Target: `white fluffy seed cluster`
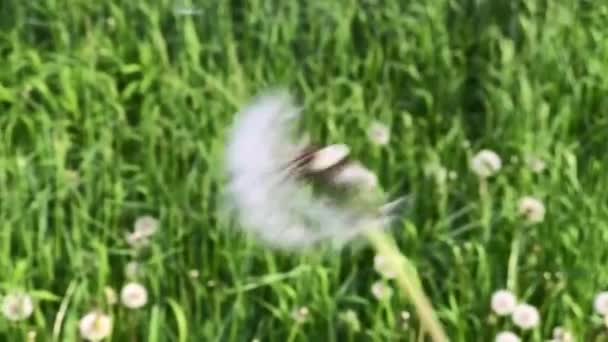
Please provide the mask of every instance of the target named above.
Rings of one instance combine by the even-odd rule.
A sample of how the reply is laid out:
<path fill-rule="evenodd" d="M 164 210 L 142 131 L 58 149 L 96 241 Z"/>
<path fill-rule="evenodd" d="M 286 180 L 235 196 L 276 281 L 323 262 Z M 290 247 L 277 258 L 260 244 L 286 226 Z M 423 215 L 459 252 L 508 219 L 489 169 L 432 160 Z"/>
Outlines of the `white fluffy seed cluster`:
<path fill-rule="evenodd" d="M 514 325 L 522 330 L 530 330 L 539 326 L 540 322 L 540 315 L 537 309 L 533 306 L 527 303 L 518 303 L 517 297 L 511 291 L 502 289 L 495 292 L 494 293 L 491 298 L 491 308 L 494 313 L 499 316 L 511 316 L 511 319 Z M 518 335 L 511 331 L 503 331 L 496 335 L 495 342 L 502 342 L 519 341 L 520 339 Z"/>

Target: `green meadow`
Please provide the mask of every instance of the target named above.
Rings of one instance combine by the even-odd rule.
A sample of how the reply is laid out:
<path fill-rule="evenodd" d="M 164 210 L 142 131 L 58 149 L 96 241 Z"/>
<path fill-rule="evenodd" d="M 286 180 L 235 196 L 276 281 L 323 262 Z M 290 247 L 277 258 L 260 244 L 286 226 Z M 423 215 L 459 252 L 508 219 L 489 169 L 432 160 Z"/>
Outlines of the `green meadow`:
<path fill-rule="evenodd" d="M 348 144 L 352 155 L 376 173 L 381 186 L 392 194 L 410 196 L 407 213 L 390 231 L 401 251 L 416 267 L 424 289 L 450 341 L 494 341 L 499 331 L 512 331 L 524 341 L 568 341 L 553 336 L 559 326 L 574 334 L 574 341 L 608 341 L 608 321 L 596 312 L 596 295 L 608 289 L 608 2 L 579 0 L 450 0 L 222 1 L 184 0 L 132 1 L 0 0 L 0 301 L 19 291 L 33 298 L 33 313 L 15 322 L 0 314 L 0 341 L 82 341 L 81 318 L 93 311 L 112 317 L 111 335 L 103 341 L 319 341 L 429 341 L 410 298 L 374 269 L 374 249 L 359 241 L 338 250 L 322 247 L 298 253 L 273 249 L 247 235 L 222 212 L 226 179 L 224 148 L 237 111 L 267 89 L 287 88 L 303 110 L 303 125 L 316 142 Z M 539 311 L 539 324 L 523 330 L 510 316 L 492 312 L 492 294 L 505 288 Z M 138 217 L 156 217 L 159 226 L 145 248 L 135 249 L 126 241 Z M 482 150 L 493 150 L 503 161 L 492 177 L 480 178 L 471 168 L 473 158 Z M 145 305 L 132 310 L 121 303 L 121 288 L 130 281 L 143 285 L 148 293 Z M 529 223 L 519 201 L 527 195 L 538 199 L 547 210 L 539 222 Z M 382 147 L 371 143 L 367 133 L 375 121 L 390 128 L 390 142 Z M 371 289 L 379 280 L 393 295 L 379 300 Z M 118 303 L 108 297 L 108 287 L 115 290 Z"/>

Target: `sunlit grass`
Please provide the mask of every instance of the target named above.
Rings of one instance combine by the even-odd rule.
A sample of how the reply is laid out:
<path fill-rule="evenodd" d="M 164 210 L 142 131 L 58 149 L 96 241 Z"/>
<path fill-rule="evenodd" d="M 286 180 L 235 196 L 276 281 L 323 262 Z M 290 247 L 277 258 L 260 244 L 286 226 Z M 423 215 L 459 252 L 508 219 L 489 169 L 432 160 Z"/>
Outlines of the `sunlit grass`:
<path fill-rule="evenodd" d="M 410 194 L 415 199 L 406 219 L 392 232 L 400 249 L 416 268 L 426 294 L 452 341 L 491 341 L 499 331 L 513 330 L 527 341 L 549 340 L 556 325 L 567 329 L 584 342 L 607 331 L 594 311 L 595 294 L 608 289 L 608 163 L 608 80 L 608 6 L 600 1 L 305 1 L 44 1 L 1 1 L 0 20 L 0 292 L 0 297 L 24 290 L 34 298 L 34 313 L 29 319 L 16 323 L 0 318 L 0 340 L 23 341 L 35 330 L 38 341 L 78 341 L 80 319 L 97 308 L 113 317 L 113 341 L 374 341 L 415 340 L 423 332 L 411 300 L 396 289 L 387 301 L 378 301 L 369 290 L 381 277 L 373 268 L 374 251 L 357 243 L 341 251 L 316 250 L 300 255 L 272 251 L 240 234 L 231 221 L 220 214 L 224 180 L 223 157 L 225 138 L 236 110 L 264 89 L 285 86 L 295 93 L 305 112 L 305 127 L 317 141 L 349 144 L 353 155 L 378 174 L 380 183 L 392 194 Z M 490 304 L 493 292 L 506 288 L 540 311 L 540 326 L 527 332 L 520 330 L 507 318 L 493 316 Z M 145 307 L 134 310 L 107 301 L 105 287 L 119 290 L 133 280 L 124 269 L 133 260 L 142 268 L 136 280 L 149 291 Z M 148 215 L 159 219 L 159 227 L 146 248 L 135 252 L 125 240 L 137 218 Z M 502 159 L 502 169 L 492 177 L 481 181 L 469 166 L 474 155 L 482 149 L 493 149 Z M 542 222 L 530 225 L 520 213 L 519 200 L 527 196 L 540 200 L 546 209 Z M 391 126 L 390 142 L 385 146 L 372 144 L 366 134 L 375 121 Z M 528 164 L 532 157 L 547 165 L 539 174 Z M 294 319 L 294 312 L 309 312 L 303 320 Z M 402 311 L 412 315 L 403 323 Z"/>

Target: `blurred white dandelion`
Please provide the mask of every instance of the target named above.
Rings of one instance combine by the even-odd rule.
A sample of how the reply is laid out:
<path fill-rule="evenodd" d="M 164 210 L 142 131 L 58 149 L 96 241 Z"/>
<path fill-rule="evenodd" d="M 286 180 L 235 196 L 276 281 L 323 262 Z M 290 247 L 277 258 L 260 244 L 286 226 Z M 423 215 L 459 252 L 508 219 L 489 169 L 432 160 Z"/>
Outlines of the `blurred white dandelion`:
<path fill-rule="evenodd" d="M 543 172 L 546 168 L 546 164 L 543 160 L 538 157 L 534 156 L 529 156 L 524 160 L 526 160 L 526 164 L 530 170 L 534 173 L 539 173 Z"/>
<path fill-rule="evenodd" d="M 132 248 L 136 249 L 140 249 L 144 247 L 147 247 L 150 243 L 150 236 L 138 231 L 134 231 L 126 234 L 125 239 L 128 245 Z"/>
<path fill-rule="evenodd" d="M 383 282 L 381 281 L 376 281 L 376 282 L 372 284 L 371 291 L 374 297 L 379 300 L 381 301 L 388 300 L 392 296 L 393 292 L 392 288 Z"/>
<path fill-rule="evenodd" d="M 28 295 L 24 293 L 12 293 L 5 296 L 2 302 L 2 312 L 5 317 L 10 321 L 17 321 L 24 320 L 30 317 L 34 310 L 34 304 L 32 298 Z"/>
<path fill-rule="evenodd" d="M 345 145 L 333 145 L 323 148 L 303 147 L 301 134 L 297 132 L 299 112 L 286 92 L 277 92 L 259 97 L 250 105 L 237 114 L 237 120 L 230 135 L 226 151 L 226 163 L 229 174 L 227 193 L 230 207 L 237 211 L 241 227 L 259 239 L 274 247 L 290 249 L 307 247 L 322 242 L 328 242 L 340 245 L 360 235 L 369 229 L 386 228 L 392 221 L 395 213 L 378 210 L 384 200 L 377 191 L 360 191 L 352 198 L 375 197 L 383 199 L 365 207 L 349 205 L 349 201 L 337 200 L 331 194 L 316 191 L 310 179 L 316 177 L 323 179 L 330 176 L 329 184 L 348 183 L 354 180 L 369 184 L 377 184 L 376 177 L 364 172 L 345 160 L 351 150 Z"/>
<path fill-rule="evenodd" d="M 506 290 L 498 290 L 492 295 L 491 302 L 491 308 L 497 315 L 502 316 L 508 315 L 512 313 L 515 308 L 517 304 L 516 296 L 510 291 Z"/>
<path fill-rule="evenodd" d="M 200 272 L 196 269 L 192 269 L 188 271 L 188 275 L 191 279 L 195 279 L 199 278 L 200 274 Z"/>
<path fill-rule="evenodd" d="M 396 272 L 393 268 L 390 262 L 386 256 L 379 254 L 374 257 L 374 269 L 385 278 L 391 279 L 396 277 Z"/>
<path fill-rule="evenodd" d="M 496 335 L 495 342 L 519 342 L 520 340 L 519 336 L 514 333 L 515 332 L 507 331 L 504 331 L 500 332 Z"/>
<path fill-rule="evenodd" d="M 378 121 L 376 121 L 371 124 L 369 128 L 368 135 L 369 139 L 375 144 L 380 145 L 385 145 L 389 143 L 390 137 L 390 131 L 388 127 L 384 124 Z"/>
<path fill-rule="evenodd" d="M 352 331 L 357 332 L 361 330 L 361 323 L 359 319 L 358 315 L 355 310 L 349 309 L 340 314 L 340 320 L 346 324 Z"/>
<path fill-rule="evenodd" d="M 558 326 L 553 329 L 553 337 L 552 342 L 574 342 L 575 340 L 574 335 L 569 331 L 562 327 Z"/>
<path fill-rule="evenodd" d="M 520 214 L 527 222 L 532 223 L 541 223 L 544 219 L 546 209 L 542 201 L 537 198 L 530 196 L 525 196 L 519 199 L 518 210 Z"/>
<path fill-rule="evenodd" d="M 594 308 L 597 314 L 604 316 L 608 316 L 608 291 L 604 291 L 597 294 L 594 300 Z"/>
<path fill-rule="evenodd" d="M 137 309 L 145 306 L 148 300 L 148 294 L 147 290 L 144 286 L 136 282 L 132 282 L 125 285 L 122 289 L 120 295 L 121 301 L 124 306 L 131 309 Z"/>
<path fill-rule="evenodd" d="M 514 324 L 522 329 L 527 330 L 532 329 L 536 327 L 540 324 L 540 316 L 538 310 L 533 306 L 529 304 L 523 303 L 517 305 L 514 309 L 512 315 L 512 319 Z"/>
<path fill-rule="evenodd" d="M 332 179 L 333 183 L 340 186 L 358 186 L 370 189 L 378 186 L 378 180 L 376 174 L 371 171 L 360 163 L 353 162 L 338 170 Z"/>
<path fill-rule="evenodd" d="M 310 314 L 308 307 L 304 306 L 303 306 L 292 311 L 291 316 L 293 320 L 297 323 L 301 324 L 306 322 L 309 318 Z"/>
<path fill-rule="evenodd" d="M 149 237 L 153 235 L 157 232 L 159 227 L 159 223 L 157 219 L 148 215 L 137 218 L 134 224 L 134 232 L 137 232 L 143 236 Z"/>
<path fill-rule="evenodd" d="M 95 310 L 88 313 L 80 319 L 79 324 L 79 329 L 81 337 L 86 340 L 94 342 L 96 341 L 100 341 L 106 338 L 111 334 L 112 328 L 112 319 L 109 315 L 97 310 Z"/>
<path fill-rule="evenodd" d="M 475 174 L 482 178 L 487 178 L 492 176 L 496 174 L 502 167 L 502 161 L 500 157 L 495 152 L 490 150 L 485 149 L 480 151 L 472 158 L 470 167 Z"/>

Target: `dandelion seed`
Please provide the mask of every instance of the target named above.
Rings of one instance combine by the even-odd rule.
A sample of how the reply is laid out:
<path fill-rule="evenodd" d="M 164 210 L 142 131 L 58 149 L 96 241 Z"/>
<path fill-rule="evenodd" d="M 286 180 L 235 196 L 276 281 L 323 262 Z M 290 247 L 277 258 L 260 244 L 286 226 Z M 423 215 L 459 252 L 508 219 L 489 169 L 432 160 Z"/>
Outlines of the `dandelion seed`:
<path fill-rule="evenodd" d="M 524 217 L 526 221 L 533 224 L 542 222 L 544 220 L 545 212 L 545 207 L 543 203 L 538 199 L 534 197 L 529 196 L 525 196 L 520 199 L 518 207 L 520 215 Z"/>
<path fill-rule="evenodd" d="M 374 269 L 380 274 L 386 278 L 391 279 L 396 277 L 396 273 L 395 271 L 391 266 L 389 261 L 386 256 L 382 255 L 376 255 L 374 258 Z"/>
<path fill-rule="evenodd" d="M 82 317 L 79 323 L 79 328 L 81 337 L 86 340 L 94 342 L 102 340 L 110 336 L 112 329 L 112 318 L 109 316 L 99 311 L 95 310 L 88 313 Z"/>
<path fill-rule="evenodd" d="M 379 122 L 373 122 L 370 127 L 368 134 L 369 138 L 374 144 L 381 145 L 385 145 L 389 143 L 390 137 L 390 131 L 388 127 L 384 124 Z"/>
<path fill-rule="evenodd" d="M 608 291 L 604 291 L 596 295 L 594 302 L 594 308 L 597 314 L 604 316 L 608 316 Z"/>
<path fill-rule="evenodd" d="M 546 163 L 541 159 L 537 157 L 531 156 L 526 158 L 526 163 L 529 169 L 534 173 L 539 173 L 543 172 L 546 168 Z"/>
<path fill-rule="evenodd" d="M 377 281 L 372 285 L 371 290 L 371 291 L 375 298 L 381 301 L 388 300 L 392 295 L 392 288 L 388 286 L 383 282 L 381 281 Z"/>
<path fill-rule="evenodd" d="M 109 305 L 115 305 L 117 302 L 118 301 L 116 291 L 111 287 L 108 286 L 104 287 L 104 294 L 106 302 Z"/>
<path fill-rule="evenodd" d="M 497 315 L 502 316 L 508 315 L 512 313 L 515 308 L 517 304 L 516 297 L 513 293 L 507 290 L 500 290 L 495 292 L 492 296 L 491 301 L 491 308 Z"/>
<path fill-rule="evenodd" d="M 500 157 L 493 151 L 489 150 L 482 150 L 473 157 L 471 163 L 471 167 L 472 171 L 482 178 L 487 178 L 492 176 L 496 174 L 502 167 L 502 161 Z"/>
<path fill-rule="evenodd" d="M 2 312 L 5 317 L 10 321 L 19 321 L 24 320 L 30 317 L 34 310 L 34 304 L 32 299 L 29 295 L 22 293 L 15 293 L 7 295 L 3 300 L 2 305 Z"/>
<path fill-rule="evenodd" d="M 305 306 L 297 309 L 293 311 L 291 315 L 294 320 L 295 321 L 299 324 L 305 323 L 308 319 L 310 314 L 309 309 Z"/>
<path fill-rule="evenodd" d="M 538 326 L 540 322 L 540 316 L 537 309 L 534 306 L 524 303 L 516 306 L 513 311 L 512 315 L 512 319 L 515 325 L 522 329 L 527 330 L 532 329 Z"/>
<path fill-rule="evenodd" d="M 520 338 L 514 333 L 510 331 L 503 331 L 499 333 L 496 336 L 495 342 L 519 342 Z"/>
<path fill-rule="evenodd" d="M 132 309 L 137 309 L 145 306 L 148 300 L 148 294 L 146 288 L 142 285 L 138 283 L 132 282 L 127 284 L 122 288 L 120 295 L 122 304 L 126 307 Z"/>
<path fill-rule="evenodd" d="M 151 216 L 143 216 L 138 218 L 137 218 L 134 224 L 134 231 L 139 233 L 144 236 L 149 237 L 153 235 L 158 231 L 159 223 L 157 219 Z"/>
<path fill-rule="evenodd" d="M 338 201 L 329 195 L 312 191 L 310 185 L 294 173 L 294 168 L 302 165 L 302 146 L 296 132 L 299 113 L 286 93 L 277 93 L 260 97 L 252 104 L 239 113 L 228 143 L 226 151 L 227 169 L 230 175 L 227 190 L 228 199 L 232 209 L 237 209 L 240 226 L 259 239 L 274 247 L 287 249 L 302 248 L 326 242 L 340 245 L 359 236 L 370 229 L 384 229 L 390 222 L 386 216 L 378 215 L 377 210 L 365 210 L 349 205 L 347 201 Z M 348 154 L 348 149 L 343 145 L 334 146 L 326 150 L 318 151 L 311 155 L 307 154 L 307 167 L 316 170 L 331 166 Z M 377 204 L 368 204 L 369 208 Z"/>

